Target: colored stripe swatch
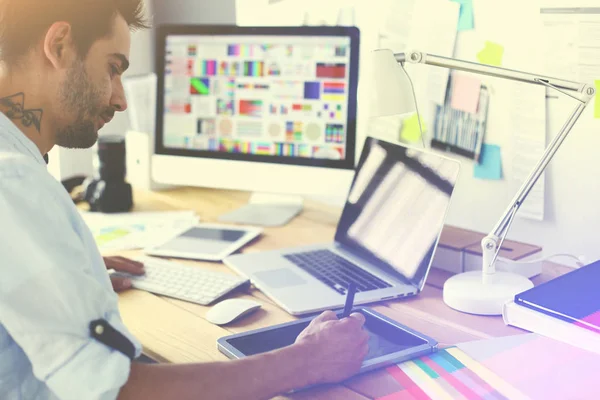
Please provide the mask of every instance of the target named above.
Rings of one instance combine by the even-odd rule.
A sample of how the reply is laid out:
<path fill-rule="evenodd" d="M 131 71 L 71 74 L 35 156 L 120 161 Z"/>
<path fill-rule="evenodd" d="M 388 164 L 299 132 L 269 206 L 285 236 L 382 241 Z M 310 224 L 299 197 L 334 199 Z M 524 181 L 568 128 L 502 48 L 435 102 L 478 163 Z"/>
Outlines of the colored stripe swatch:
<path fill-rule="evenodd" d="M 239 56 L 252 57 L 254 54 L 254 46 L 252 45 L 248 45 L 234 44 L 232 45 L 228 45 L 228 49 L 227 52 L 228 56 Z"/>
<path fill-rule="evenodd" d="M 265 75 L 264 74 L 264 62 L 254 61 L 245 61 L 243 64 L 243 76 L 257 77 Z"/>
<path fill-rule="evenodd" d="M 328 101 L 334 101 L 341 102 L 345 100 L 346 87 L 344 83 L 330 82 L 325 82 L 323 85 L 323 100 Z"/>
<path fill-rule="evenodd" d="M 344 135 L 344 126 L 340 124 L 327 124 L 325 132 L 325 143 L 344 143 L 345 138 Z"/>
<path fill-rule="evenodd" d="M 325 93 L 340 94 L 344 94 L 345 92 L 345 85 L 344 83 L 332 82 L 325 82 L 323 85 L 323 92 Z"/>
<path fill-rule="evenodd" d="M 272 144 L 268 142 L 256 142 L 252 144 L 252 153 L 258 155 L 272 155 L 273 151 Z"/>
<path fill-rule="evenodd" d="M 191 78 L 190 83 L 190 94 L 197 95 L 210 95 L 210 80 L 207 78 Z"/>
<path fill-rule="evenodd" d="M 293 111 L 302 112 L 308 112 L 312 111 L 312 106 L 309 104 L 292 104 L 292 109 Z"/>
<path fill-rule="evenodd" d="M 203 60 L 198 62 L 196 66 L 197 70 L 196 74 L 202 76 L 215 76 L 217 73 L 217 61 L 215 60 Z"/>
<path fill-rule="evenodd" d="M 280 156 L 295 156 L 296 154 L 296 150 L 297 148 L 295 144 L 285 143 L 275 143 L 275 155 Z"/>
<path fill-rule="evenodd" d="M 302 141 L 303 135 L 302 136 L 303 127 L 303 123 L 301 122 L 292 122 L 288 121 L 287 123 L 286 121 L 286 140 L 289 141 Z"/>

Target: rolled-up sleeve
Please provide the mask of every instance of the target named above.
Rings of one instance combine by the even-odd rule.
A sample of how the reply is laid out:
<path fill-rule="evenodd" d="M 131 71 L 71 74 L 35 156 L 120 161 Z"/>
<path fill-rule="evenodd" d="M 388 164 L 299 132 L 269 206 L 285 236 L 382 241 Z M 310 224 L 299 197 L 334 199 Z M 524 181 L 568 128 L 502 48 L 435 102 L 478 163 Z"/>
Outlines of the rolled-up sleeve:
<path fill-rule="evenodd" d="M 34 172 L 24 170 L 20 179 L 0 179 L 0 318 L 0 322 L 30 360 L 34 375 L 47 386 L 59 399 L 114 399 L 129 377 L 130 361 L 128 357 L 92 338 L 89 331 L 90 321 L 104 319 L 134 343 L 139 354 L 140 345 L 123 325 L 118 312 L 117 296 L 94 276 L 91 257 L 84 244 L 63 204 L 52 189 L 41 185 Z"/>

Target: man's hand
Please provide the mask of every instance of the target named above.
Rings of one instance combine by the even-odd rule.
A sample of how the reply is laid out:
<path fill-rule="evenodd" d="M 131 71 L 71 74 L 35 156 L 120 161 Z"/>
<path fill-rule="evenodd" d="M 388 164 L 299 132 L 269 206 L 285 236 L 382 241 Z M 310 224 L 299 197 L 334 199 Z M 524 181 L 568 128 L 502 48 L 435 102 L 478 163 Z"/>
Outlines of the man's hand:
<path fill-rule="evenodd" d="M 103 257 L 107 269 L 113 269 L 119 272 L 123 272 L 135 275 L 142 275 L 145 273 L 143 264 L 120 256 L 116 256 L 114 257 Z M 125 277 L 111 275 L 111 281 L 114 290 L 118 292 L 127 289 L 131 287 L 131 280 Z"/>
<path fill-rule="evenodd" d="M 311 351 L 307 351 L 307 356 L 311 360 L 312 366 L 310 374 L 311 384 L 337 382 L 345 379 L 358 372 L 364 358 L 368 352 L 368 343 L 369 335 L 363 328 L 365 317 L 359 313 L 353 313 L 348 318 L 338 319 L 335 313 L 331 311 L 326 311 L 311 321 L 310 325 L 297 337 L 296 343 L 306 346 Z"/>

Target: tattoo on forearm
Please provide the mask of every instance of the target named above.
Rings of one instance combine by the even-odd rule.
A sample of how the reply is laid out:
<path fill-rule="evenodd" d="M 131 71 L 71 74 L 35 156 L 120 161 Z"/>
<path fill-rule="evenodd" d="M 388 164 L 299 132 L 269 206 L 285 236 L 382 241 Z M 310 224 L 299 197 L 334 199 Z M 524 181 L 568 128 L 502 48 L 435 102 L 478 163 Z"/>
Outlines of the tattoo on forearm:
<path fill-rule="evenodd" d="M 0 106 L 2 106 L 4 114 L 9 118 L 13 120 L 20 120 L 24 127 L 35 126 L 38 132 L 41 130 L 41 121 L 43 113 L 43 109 L 30 109 L 28 110 L 24 108 L 25 94 L 22 92 L 9 96 L 0 98 Z"/>

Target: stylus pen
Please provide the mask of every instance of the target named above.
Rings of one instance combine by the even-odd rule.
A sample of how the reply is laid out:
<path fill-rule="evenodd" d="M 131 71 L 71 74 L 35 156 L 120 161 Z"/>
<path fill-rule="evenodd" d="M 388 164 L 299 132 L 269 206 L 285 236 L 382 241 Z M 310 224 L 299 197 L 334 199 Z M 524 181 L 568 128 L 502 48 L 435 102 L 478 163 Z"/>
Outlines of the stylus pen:
<path fill-rule="evenodd" d="M 345 303 L 344 310 L 342 315 L 341 318 L 344 318 L 349 316 L 353 307 L 354 298 L 356 287 L 354 283 L 350 283 L 347 289 L 347 293 Z"/>

